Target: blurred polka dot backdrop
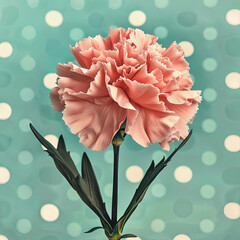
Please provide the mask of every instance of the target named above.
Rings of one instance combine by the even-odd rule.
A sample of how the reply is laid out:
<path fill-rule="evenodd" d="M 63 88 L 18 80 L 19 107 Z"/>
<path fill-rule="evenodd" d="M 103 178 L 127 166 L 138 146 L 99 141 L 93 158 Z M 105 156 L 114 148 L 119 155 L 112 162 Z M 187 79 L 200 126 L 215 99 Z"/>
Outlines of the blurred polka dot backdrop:
<path fill-rule="evenodd" d="M 240 128 L 240 94 L 240 19 L 239 0 L 128 0 L 50 0 L 0 0 L 0 240 L 64 240 L 69 239 L 105 240 L 104 233 L 100 230 L 88 235 L 83 233 L 92 227 L 99 225 L 99 221 L 91 211 L 86 207 L 57 170 L 49 156 L 45 153 L 28 128 L 30 121 L 55 146 L 59 135 L 63 134 L 74 161 L 80 169 L 81 154 L 86 151 L 92 161 L 108 211 L 111 209 L 112 177 L 112 161 L 113 155 L 111 146 L 103 152 L 97 152 L 86 149 L 78 141 L 78 137 L 71 134 L 61 119 L 61 114 L 53 111 L 49 98 L 50 90 L 55 86 L 57 62 L 65 63 L 75 60 L 68 46 L 83 38 L 99 34 L 105 37 L 109 34 L 110 27 L 139 28 L 147 33 L 156 35 L 165 48 L 175 40 L 181 45 L 190 64 L 194 88 L 202 90 L 203 102 L 192 126 L 193 130 L 192 138 L 154 182 L 147 193 L 145 198 L 132 216 L 125 228 L 125 232 L 138 234 L 137 240 L 238 240 L 240 235 L 239 223 L 240 217 Z M 152 159 L 159 161 L 163 155 L 169 154 L 161 149 L 158 143 L 145 148 L 138 145 L 128 136 L 121 148 L 119 176 L 119 216 L 123 213 Z"/>

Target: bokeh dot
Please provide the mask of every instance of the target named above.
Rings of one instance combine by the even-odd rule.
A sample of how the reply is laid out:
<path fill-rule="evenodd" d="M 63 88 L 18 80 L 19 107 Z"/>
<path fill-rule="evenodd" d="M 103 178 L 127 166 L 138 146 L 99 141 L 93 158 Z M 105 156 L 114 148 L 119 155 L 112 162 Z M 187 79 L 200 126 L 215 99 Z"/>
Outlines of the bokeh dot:
<path fill-rule="evenodd" d="M 113 186 L 112 188 L 112 183 L 108 183 L 110 184 L 105 185 L 104 190 L 105 195 L 109 197 L 113 196 L 112 195 L 112 190 Z"/>
<path fill-rule="evenodd" d="M 169 0 L 155 0 L 155 2 L 154 3 L 157 8 L 166 8 L 169 4 Z"/>
<path fill-rule="evenodd" d="M 48 204 L 50 203 L 46 204 L 41 207 L 40 214 L 43 219 L 48 222 L 52 222 L 57 220 L 59 216 L 59 209 L 53 204 Z"/>
<path fill-rule="evenodd" d="M 80 199 L 80 198 L 77 193 L 76 191 L 71 188 L 69 190 L 68 188 L 67 195 L 68 199 L 72 201 L 76 201 Z"/>
<path fill-rule="evenodd" d="M 200 193 L 202 197 L 206 199 L 210 199 L 214 197 L 215 193 L 215 190 L 213 186 L 208 184 L 207 184 L 203 186 L 202 186 L 200 190 Z"/>
<path fill-rule="evenodd" d="M 136 183 L 140 181 L 141 181 L 141 178 L 142 180 L 144 174 L 142 169 L 138 166 L 132 165 L 134 166 L 131 166 L 127 169 L 126 174 L 127 179 L 131 182 Z"/>
<path fill-rule="evenodd" d="M 34 8 L 36 8 L 38 6 L 39 2 L 39 0 L 27 0 L 27 2 L 29 6 L 29 7 Z"/>
<path fill-rule="evenodd" d="M 7 183 L 10 179 L 10 173 L 8 169 L 4 167 L 0 167 L 0 184 L 4 184 Z"/>
<path fill-rule="evenodd" d="M 28 119 L 21 119 L 19 122 L 19 127 L 21 130 L 21 131 L 25 132 L 29 132 L 30 131 L 29 124 L 31 121 Z"/>
<path fill-rule="evenodd" d="M 193 27 L 197 22 L 197 17 L 195 13 L 193 12 L 181 12 L 177 17 L 179 24 L 185 27 Z"/>
<path fill-rule="evenodd" d="M 13 49 L 12 45 L 8 42 L 3 42 L 1 43 L 0 44 L 0 58 L 7 58 L 11 56 L 12 55 Z"/>
<path fill-rule="evenodd" d="M 192 171 L 189 167 L 185 166 L 180 166 L 176 168 L 174 172 L 174 176 L 177 181 L 181 183 L 185 183 L 189 182 L 192 178 Z"/>
<path fill-rule="evenodd" d="M 207 71 L 212 71 L 216 70 L 216 69 L 218 65 L 217 61 L 215 60 L 217 59 L 211 58 L 206 58 L 203 62 L 203 68 Z"/>
<path fill-rule="evenodd" d="M 7 240 L 9 239 L 5 236 L 0 234 L 0 240 Z"/>
<path fill-rule="evenodd" d="M 24 150 L 18 153 L 18 160 L 21 164 L 25 165 L 30 164 L 33 160 L 33 156 L 31 152 Z"/>
<path fill-rule="evenodd" d="M 35 94 L 34 93 L 32 89 L 30 88 L 23 88 L 20 92 L 20 96 L 23 101 L 27 102 L 32 100 Z"/>
<path fill-rule="evenodd" d="M 240 10 L 238 9 L 232 9 L 228 11 L 226 15 L 226 21 L 231 25 L 240 25 Z"/>
<path fill-rule="evenodd" d="M 207 7 L 214 7 L 218 4 L 218 0 L 203 0 L 204 5 Z"/>
<path fill-rule="evenodd" d="M 63 17 L 61 13 L 60 12 L 55 10 L 50 10 L 52 11 L 47 12 L 45 16 L 45 20 L 48 25 L 52 27 L 57 27 L 61 25 L 63 21 Z"/>
<path fill-rule="evenodd" d="M 108 2 L 109 8 L 114 9 L 119 9 L 122 5 L 122 0 L 108 0 Z"/>
<path fill-rule="evenodd" d="M 240 88 L 240 74 L 236 72 L 232 72 L 228 74 L 225 79 L 225 82 L 228 87 L 232 89 L 236 89 Z"/>
<path fill-rule="evenodd" d="M 25 56 L 25 57 L 21 59 L 20 64 L 23 70 L 28 71 L 30 71 L 34 69 L 36 65 L 36 63 L 34 59 L 30 56 Z"/>
<path fill-rule="evenodd" d="M 17 194 L 20 199 L 26 200 L 30 198 L 31 198 L 32 194 L 32 190 L 30 186 L 26 185 L 20 185 L 17 190 Z"/>
<path fill-rule="evenodd" d="M 8 119 L 11 115 L 12 113 L 12 109 L 10 105 L 7 103 L 4 102 L 0 103 L 0 120 L 4 120 Z"/>
<path fill-rule="evenodd" d="M 49 142 L 56 148 L 57 148 L 58 143 L 58 139 L 55 135 L 49 134 L 50 135 L 46 135 L 44 138 Z M 41 147 L 45 150 L 47 149 L 43 146 Z"/>
<path fill-rule="evenodd" d="M 210 166 L 215 164 L 217 160 L 217 158 L 216 154 L 212 151 L 207 151 L 203 152 L 203 153 L 201 157 L 202 161 L 205 165 L 206 165 Z"/>
<path fill-rule="evenodd" d="M 216 130 L 217 126 L 217 124 L 215 120 L 211 119 L 205 119 L 202 123 L 202 127 L 204 131 L 208 133 L 212 133 Z"/>
<path fill-rule="evenodd" d="M 226 149 L 231 152 L 236 152 L 240 151 L 240 137 L 236 135 L 229 135 L 229 136 L 225 138 L 224 143 Z"/>
<path fill-rule="evenodd" d="M 211 88 L 208 88 L 203 91 L 203 96 L 204 100 L 208 102 L 212 102 L 216 100 L 217 96 L 217 93 L 215 89 Z"/>
<path fill-rule="evenodd" d="M 202 232 L 206 233 L 210 233 L 214 231 L 215 225 L 213 221 L 209 219 L 203 219 L 200 223 L 200 228 Z"/>
<path fill-rule="evenodd" d="M 134 26 L 141 26 L 145 23 L 147 18 L 146 17 L 145 13 L 143 11 L 139 10 L 134 10 L 136 11 L 131 12 L 129 15 L 128 19 L 131 25 L 132 24 Z"/>
<path fill-rule="evenodd" d="M 158 197 L 156 198 L 160 198 L 163 197 L 166 193 L 166 188 L 163 184 L 157 183 L 158 184 L 154 184 L 151 189 L 153 196 Z"/>
<path fill-rule="evenodd" d="M 67 233 L 72 237 L 77 237 L 81 234 L 82 230 L 80 225 L 78 223 L 72 222 L 73 223 L 69 223 L 67 227 Z"/>
<path fill-rule="evenodd" d="M 191 215 L 193 211 L 193 205 L 190 201 L 183 199 L 180 199 L 176 200 L 176 201 L 173 206 L 173 210 L 176 216 L 180 218 L 185 218 Z"/>
<path fill-rule="evenodd" d="M 180 234 L 176 236 L 172 239 L 175 240 L 191 240 L 190 237 L 184 234 Z"/>
<path fill-rule="evenodd" d="M 151 227 L 152 231 L 158 233 L 162 232 L 165 228 L 165 222 L 161 219 L 154 219 L 151 223 Z"/>
<path fill-rule="evenodd" d="M 113 162 L 113 157 L 114 159 L 113 152 L 114 151 L 108 150 L 104 152 L 104 158 L 107 163 L 112 164 Z"/>
<path fill-rule="evenodd" d="M 25 26 L 22 30 L 22 34 L 23 38 L 27 40 L 31 40 L 35 38 L 36 36 L 36 31 L 34 27 L 30 25 Z"/>
<path fill-rule="evenodd" d="M 207 40 L 211 41 L 216 39 L 218 35 L 218 32 L 216 28 L 212 27 L 208 27 L 204 29 L 203 34 L 204 38 Z"/>
<path fill-rule="evenodd" d="M 168 35 L 168 31 L 166 27 L 162 26 L 159 26 L 155 28 L 154 31 L 154 36 L 155 34 L 158 38 L 163 39 L 167 37 Z"/>
<path fill-rule="evenodd" d="M 80 28 L 74 28 L 72 29 L 71 29 L 69 34 L 70 38 L 74 41 L 80 41 L 84 36 L 84 31 Z"/>
<path fill-rule="evenodd" d="M 162 160 L 165 155 L 165 153 L 161 150 L 156 150 L 158 151 L 154 151 L 152 154 L 152 160 L 156 160 L 157 161 Z"/>
<path fill-rule="evenodd" d="M 85 0 L 71 0 L 71 7 L 76 10 L 80 10 L 84 8 L 85 4 Z"/>
<path fill-rule="evenodd" d="M 32 228 L 32 226 L 31 222 L 27 219 L 20 219 L 17 221 L 17 225 L 16 226 L 18 231 L 23 234 L 26 234 L 30 232 Z"/>
<path fill-rule="evenodd" d="M 224 214 L 227 218 L 232 219 L 236 219 L 240 218 L 240 205 L 238 203 L 234 202 L 231 202 L 227 203 L 224 207 L 223 212 L 224 210 Z"/>
<path fill-rule="evenodd" d="M 188 41 L 183 41 L 179 43 L 180 47 L 182 48 L 184 52 L 184 56 L 187 57 L 191 56 L 194 52 L 194 47 L 192 43 Z"/>
<path fill-rule="evenodd" d="M 51 89 L 57 86 L 56 82 L 58 75 L 55 73 L 49 73 L 45 75 L 43 81 L 45 87 L 49 89 Z"/>

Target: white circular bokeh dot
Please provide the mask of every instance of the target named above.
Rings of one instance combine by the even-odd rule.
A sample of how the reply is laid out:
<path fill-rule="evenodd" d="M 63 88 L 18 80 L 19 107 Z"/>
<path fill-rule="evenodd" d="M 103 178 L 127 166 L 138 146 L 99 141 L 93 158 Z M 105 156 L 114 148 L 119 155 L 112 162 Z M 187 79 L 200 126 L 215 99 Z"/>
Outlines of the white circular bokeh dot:
<path fill-rule="evenodd" d="M 194 48 L 193 44 L 187 41 L 183 41 L 179 43 L 180 47 L 182 48 L 184 52 L 184 56 L 187 57 L 191 56 L 194 52 Z"/>
<path fill-rule="evenodd" d="M 85 0 L 71 0 L 71 7 L 76 10 L 80 10 L 84 8 L 85 4 Z"/>
<path fill-rule="evenodd" d="M 129 167 L 126 172 L 126 176 L 129 181 L 132 182 L 136 183 L 140 181 L 141 181 L 142 177 L 143 179 L 143 174 L 144 174 L 142 169 L 138 166 L 134 165 L 130 167 Z"/>
<path fill-rule="evenodd" d="M 31 198 L 32 194 L 32 190 L 30 186 L 26 185 L 20 185 L 17 190 L 17 194 L 19 198 L 23 200 L 27 200 L 27 199 Z"/>
<path fill-rule="evenodd" d="M 56 148 L 57 148 L 58 142 L 58 138 L 54 135 L 48 134 L 50 135 L 46 135 L 44 138 L 48 141 Z M 42 147 L 45 151 L 47 149 L 42 145 Z"/>
<path fill-rule="evenodd" d="M 174 172 L 174 176 L 177 181 L 181 183 L 185 183 L 189 182 L 192 178 L 192 171 L 189 167 L 185 166 L 180 166 L 176 168 Z"/>
<path fill-rule="evenodd" d="M 40 214 L 41 216 L 45 221 L 52 222 L 57 220 L 59 216 L 59 210 L 55 205 L 51 204 L 47 204 L 43 205 L 40 211 Z"/>
<path fill-rule="evenodd" d="M 227 150 L 231 152 L 236 152 L 240 151 L 240 137 L 236 135 L 229 135 L 229 136 L 225 138 L 224 145 Z"/>
<path fill-rule="evenodd" d="M 0 240 L 8 240 L 8 238 L 6 236 L 2 235 L 0 235 Z"/>
<path fill-rule="evenodd" d="M 232 89 L 236 89 L 240 88 L 240 74 L 236 72 L 232 72 L 228 74 L 225 79 L 225 82 L 228 87 Z"/>
<path fill-rule="evenodd" d="M 238 9 L 232 9 L 228 11 L 226 15 L 226 21 L 231 25 L 240 25 L 240 10 Z"/>
<path fill-rule="evenodd" d="M 58 75 L 55 73 L 49 73 L 45 75 L 43 81 L 45 87 L 49 89 L 51 89 L 57 86 L 56 82 Z"/>
<path fill-rule="evenodd" d="M 67 232 L 70 236 L 74 237 L 78 237 L 80 235 L 82 231 L 81 227 L 78 223 L 72 222 L 73 223 L 69 223 L 67 227 Z"/>
<path fill-rule="evenodd" d="M 3 42 L 1 43 L 0 44 L 0 58 L 7 58 L 11 56 L 12 55 L 13 49 L 12 45 L 8 42 Z"/>
<path fill-rule="evenodd" d="M 8 169 L 4 167 L 0 167 L 0 184 L 4 184 L 8 182 L 10 178 L 10 173 Z"/>
<path fill-rule="evenodd" d="M 175 240 L 191 240 L 187 235 L 183 234 L 180 234 L 176 236 L 172 239 Z"/>
<path fill-rule="evenodd" d="M 52 27 L 57 27 L 61 25 L 63 21 L 63 17 L 61 13 L 55 10 L 50 10 L 52 11 L 47 12 L 45 16 L 45 20 L 48 25 Z"/>
<path fill-rule="evenodd" d="M 5 102 L 1 103 L 0 104 L 0 120 L 4 120 L 8 119 L 11 115 L 12 114 L 12 110 L 9 104 L 7 103 L 3 103 Z"/>
<path fill-rule="evenodd" d="M 132 24 L 134 26 L 139 26 L 143 25 L 146 21 L 146 16 L 144 12 L 140 10 L 136 10 L 132 12 L 131 12 L 128 18 L 128 19 L 131 25 Z"/>
<path fill-rule="evenodd" d="M 213 221 L 209 219 L 203 219 L 200 223 L 200 224 L 199 226 L 202 232 L 207 233 L 213 232 L 213 231 L 215 227 L 215 225 Z"/>
<path fill-rule="evenodd" d="M 162 232 L 165 228 L 165 222 L 163 220 L 159 219 L 154 219 L 151 223 L 151 227 L 152 231 L 158 233 Z"/>
<path fill-rule="evenodd" d="M 224 214 L 227 218 L 232 219 L 236 219 L 240 218 L 240 206 L 239 204 L 234 202 L 231 202 L 227 204 L 224 207 Z"/>
<path fill-rule="evenodd" d="M 23 234 L 26 234 L 30 232 L 32 228 L 32 226 L 31 222 L 27 219 L 19 219 L 16 226 L 18 231 Z"/>

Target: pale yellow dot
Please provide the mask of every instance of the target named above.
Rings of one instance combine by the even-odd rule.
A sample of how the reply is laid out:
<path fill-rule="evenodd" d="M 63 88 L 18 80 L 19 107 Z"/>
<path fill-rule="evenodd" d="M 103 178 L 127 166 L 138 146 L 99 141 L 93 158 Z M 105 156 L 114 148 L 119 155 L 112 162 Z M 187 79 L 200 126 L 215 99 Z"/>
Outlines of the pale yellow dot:
<path fill-rule="evenodd" d="M 8 240 L 8 238 L 6 236 L 2 235 L 0 235 L 0 240 Z"/>
<path fill-rule="evenodd" d="M 13 49 L 12 45 L 8 42 L 3 42 L 1 43 L 0 44 L 0 58 L 6 58 L 10 57 L 13 51 Z"/>
<path fill-rule="evenodd" d="M 180 166 L 176 168 L 174 172 L 174 176 L 177 181 L 181 183 L 185 183 L 189 182 L 192 178 L 192 171 L 189 167 L 185 166 Z"/>
<path fill-rule="evenodd" d="M 58 142 L 58 138 L 54 135 L 47 135 L 46 134 L 45 139 L 51 143 L 55 148 L 57 148 Z M 42 145 L 42 147 L 45 151 L 47 149 Z"/>
<path fill-rule="evenodd" d="M 58 76 L 56 73 L 49 73 L 45 75 L 43 80 L 44 86 L 48 88 L 49 89 L 51 89 L 57 86 L 56 81 L 56 80 Z"/>
<path fill-rule="evenodd" d="M 8 119 L 11 115 L 12 114 L 12 110 L 9 104 L 5 103 L 0 103 L 0 120 L 4 120 Z"/>
<path fill-rule="evenodd" d="M 180 235 L 175 236 L 173 240 L 191 240 L 187 235 L 183 234 L 178 234 Z"/>
<path fill-rule="evenodd" d="M 146 16 L 144 12 L 140 10 L 136 10 L 132 12 L 131 12 L 128 19 L 131 25 L 132 24 L 134 26 L 139 26 L 143 25 L 146 21 Z"/>
<path fill-rule="evenodd" d="M 226 84 L 229 88 L 236 89 L 240 88 L 240 74 L 236 72 L 232 72 L 230 73 L 226 76 L 225 81 Z"/>
<path fill-rule="evenodd" d="M 143 170 L 138 166 L 132 165 L 134 166 L 129 167 L 126 172 L 126 176 L 129 181 L 132 182 L 136 183 L 137 182 L 141 181 L 141 180 L 143 177 Z"/>
<path fill-rule="evenodd" d="M 55 205 L 51 204 L 46 204 L 43 206 L 42 207 L 40 211 L 40 214 L 41 216 L 45 221 L 52 222 L 57 220 L 59 216 L 59 210 Z"/>
<path fill-rule="evenodd" d="M 226 15 L 226 21 L 231 25 L 239 25 L 240 23 L 240 10 L 236 9 L 232 9 L 228 11 Z"/>
<path fill-rule="evenodd" d="M 225 147 L 228 151 L 233 152 L 238 152 L 240 149 L 240 137 L 236 135 L 231 135 L 227 137 L 224 142 Z"/>
<path fill-rule="evenodd" d="M 8 182 L 10 178 L 10 173 L 8 169 L 4 167 L 0 167 L 0 184 L 4 184 Z"/>
<path fill-rule="evenodd" d="M 239 204 L 234 202 L 231 202 L 227 204 L 224 207 L 224 214 L 227 218 L 232 219 L 238 219 L 240 216 L 240 206 Z"/>
<path fill-rule="evenodd" d="M 187 57 L 191 56 L 194 52 L 194 48 L 193 44 L 187 41 L 183 41 L 179 43 L 180 47 L 183 49 L 185 57 Z"/>
<path fill-rule="evenodd" d="M 57 27 L 61 25 L 63 21 L 63 17 L 61 13 L 55 10 L 54 10 L 47 12 L 47 14 L 45 16 L 45 20 L 48 25 L 52 27 Z"/>

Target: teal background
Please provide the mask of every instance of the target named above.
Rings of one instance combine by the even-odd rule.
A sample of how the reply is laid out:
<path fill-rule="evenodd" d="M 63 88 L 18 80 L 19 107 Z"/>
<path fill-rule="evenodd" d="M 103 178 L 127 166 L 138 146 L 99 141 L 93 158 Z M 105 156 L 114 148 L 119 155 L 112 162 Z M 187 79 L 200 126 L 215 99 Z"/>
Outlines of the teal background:
<path fill-rule="evenodd" d="M 49 98 L 50 89 L 44 87 L 43 80 L 46 74 L 55 72 L 57 63 L 65 63 L 75 60 L 68 47 L 82 38 L 99 34 L 105 37 L 109 34 L 110 27 L 134 27 L 128 20 L 129 14 L 135 10 L 142 10 L 146 16 L 146 22 L 138 27 L 146 33 L 160 36 L 159 41 L 165 48 L 174 41 L 190 41 L 194 47 L 194 53 L 188 58 L 194 83 L 194 89 L 203 91 L 203 101 L 200 105 L 200 109 L 192 125 L 193 135 L 188 143 L 155 181 L 147 193 L 144 200 L 137 209 L 127 224 L 124 232 L 137 234 L 141 240 L 171 240 L 179 234 L 185 234 L 192 240 L 238 240 L 240 236 L 239 219 L 229 219 L 224 214 L 224 206 L 230 202 L 240 203 L 240 169 L 239 152 L 228 151 L 223 143 L 229 135 L 240 135 L 239 89 L 230 89 L 225 83 L 226 74 L 239 71 L 240 63 L 240 27 L 228 24 L 225 17 L 228 10 L 239 8 L 239 0 L 162 0 L 157 1 L 149 0 L 108 0 L 63 1 L 51 0 L 0 0 L 0 42 L 9 42 L 13 48 L 13 52 L 9 58 L 0 58 L 0 102 L 9 103 L 13 112 L 7 120 L 0 120 L 0 166 L 9 169 L 10 179 L 6 184 L 0 184 L 0 240 L 63 240 L 77 239 L 100 240 L 106 239 L 101 229 L 88 235 L 83 233 L 100 223 L 94 215 L 70 189 L 69 185 L 57 170 L 52 161 L 43 150 L 28 128 L 28 122 L 32 123 L 42 135 L 63 135 L 74 160 L 79 168 L 82 153 L 86 151 L 93 164 L 107 208 L 111 210 L 112 152 L 111 146 L 103 152 L 92 151 L 79 144 L 77 136 L 72 135 L 61 119 L 61 114 L 53 111 Z M 123 213 L 138 184 L 130 182 L 126 177 L 126 170 L 133 165 L 139 166 L 145 172 L 153 158 L 156 162 L 169 153 L 161 150 L 159 144 L 153 144 L 146 149 L 138 145 L 128 136 L 121 148 L 119 176 L 119 217 Z M 46 202 L 58 206 L 60 216 L 55 222 L 47 222 L 41 218 L 40 209 Z M 193 176 L 190 182 L 180 183 L 174 177 L 174 170 L 181 165 L 187 166 L 192 170 Z M 52 10 L 58 10 L 63 15 L 63 23 L 58 27 L 50 27 L 45 20 L 46 13 Z M 206 27 L 214 27 L 213 33 L 203 34 Z M 172 147 L 180 144 L 175 142 Z M 187 237 L 180 240 L 189 240 Z"/>

